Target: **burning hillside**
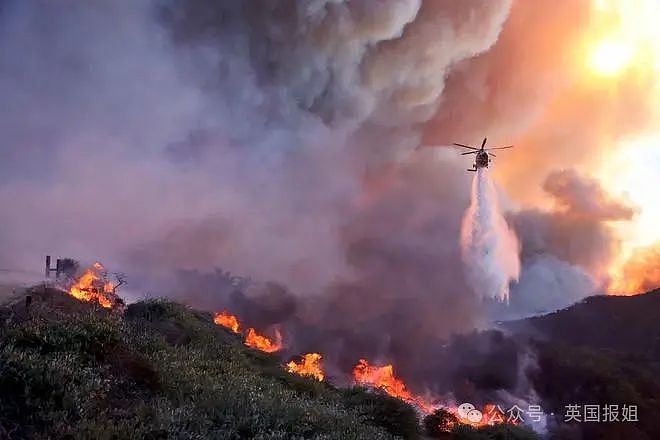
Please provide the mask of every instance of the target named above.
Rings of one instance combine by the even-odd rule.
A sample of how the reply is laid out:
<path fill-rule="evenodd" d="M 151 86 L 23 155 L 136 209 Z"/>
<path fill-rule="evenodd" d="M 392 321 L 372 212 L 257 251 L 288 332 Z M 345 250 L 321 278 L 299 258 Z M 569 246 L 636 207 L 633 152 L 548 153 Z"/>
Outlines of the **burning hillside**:
<path fill-rule="evenodd" d="M 425 413 L 429 413 L 433 411 L 433 406 L 420 397 L 414 396 L 408 391 L 403 381 L 395 376 L 393 366 L 390 364 L 378 367 L 370 365 L 365 359 L 360 359 L 353 370 L 353 377 L 356 383 L 360 385 L 364 385 L 382 390 L 391 396 L 405 401 L 415 406 Z"/>
<path fill-rule="evenodd" d="M 390 396 L 398 399 L 411 405 L 423 414 L 429 414 L 444 406 L 432 403 L 429 399 L 415 395 L 409 391 L 403 381 L 395 375 L 393 364 L 378 366 L 371 365 L 366 359 L 360 359 L 352 371 L 352 380 L 355 384 L 383 392 Z M 497 405 L 487 404 L 479 415 L 476 419 L 473 413 L 469 418 L 466 414 L 462 414 L 459 407 L 443 407 L 457 417 L 456 424 L 464 424 L 476 427 L 489 426 L 506 423 L 511 423 Z M 321 382 L 326 378 L 321 361 L 323 357 L 320 353 L 306 353 L 282 366 L 289 372 L 302 376 L 308 376 Z M 244 344 L 249 347 L 269 353 L 278 352 L 282 347 L 281 334 L 276 332 L 275 342 L 257 333 L 255 329 L 249 328 L 245 336 Z M 237 317 L 226 311 L 214 314 L 214 324 L 229 328 L 233 333 L 238 333 L 239 322 Z"/>

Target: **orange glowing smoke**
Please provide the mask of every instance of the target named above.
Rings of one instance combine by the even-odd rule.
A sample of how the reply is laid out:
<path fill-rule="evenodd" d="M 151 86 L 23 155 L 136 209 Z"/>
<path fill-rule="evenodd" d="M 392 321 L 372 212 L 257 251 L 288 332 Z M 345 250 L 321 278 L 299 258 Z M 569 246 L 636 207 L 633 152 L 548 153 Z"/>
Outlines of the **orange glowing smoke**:
<path fill-rule="evenodd" d="M 254 328 L 249 328 L 246 335 L 244 343 L 249 347 L 260 350 L 265 352 L 270 353 L 278 351 L 282 348 L 282 340 L 280 332 L 276 330 L 275 335 L 275 341 L 272 341 L 268 338 L 266 336 L 260 335 L 256 332 Z"/>
<path fill-rule="evenodd" d="M 660 287 L 660 244 L 646 248 L 640 248 L 634 251 L 632 255 L 623 265 L 612 278 L 608 286 L 608 293 L 612 294 L 633 295 L 643 293 Z"/>
<path fill-rule="evenodd" d="M 404 383 L 394 375 L 393 368 L 391 364 L 379 367 L 370 365 L 365 359 L 360 359 L 358 363 L 353 370 L 353 376 L 355 381 L 359 384 L 381 389 L 389 395 L 398 398 L 414 405 L 424 412 L 429 413 L 433 411 L 433 406 L 419 397 L 413 396 L 406 388 Z"/>
<path fill-rule="evenodd" d="M 100 273 L 105 268 L 98 262 L 86 270 L 70 287 L 68 293 L 79 300 L 88 302 L 95 301 L 105 308 L 112 308 L 112 303 L 110 297 L 113 293 L 113 285 L 109 282 L 104 282 Z"/>
<path fill-rule="evenodd" d="M 298 374 L 302 376 L 310 376 L 322 382 L 324 378 L 324 373 L 320 362 L 322 357 L 319 353 L 309 353 L 304 355 L 303 355 L 300 363 L 296 363 L 295 361 L 291 361 L 286 365 L 289 372 Z"/>
<path fill-rule="evenodd" d="M 235 333 L 239 333 L 239 323 L 237 317 L 228 313 L 227 311 L 223 311 L 223 312 L 215 314 L 214 319 L 215 324 L 223 326 L 231 330 Z"/>

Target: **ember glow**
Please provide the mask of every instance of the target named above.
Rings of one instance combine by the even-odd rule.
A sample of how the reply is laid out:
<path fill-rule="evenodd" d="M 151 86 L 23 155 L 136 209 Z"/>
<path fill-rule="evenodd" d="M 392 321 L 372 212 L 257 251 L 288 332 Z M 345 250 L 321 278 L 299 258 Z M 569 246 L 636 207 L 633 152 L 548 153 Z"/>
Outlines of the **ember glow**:
<path fill-rule="evenodd" d="M 229 329 L 235 333 L 239 333 L 239 323 L 237 317 L 225 311 L 215 314 L 214 319 L 214 323 L 218 325 L 223 326 Z"/>
<path fill-rule="evenodd" d="M 246 346 L 259 350 L 264 352 L 271 353 L 278 351 L 282 348 L 282 338 L 280 333 L 277 329 L 275 332 L 275 336 L 274 341 L 265 336 L 258 334 L 254 328 L 249 328 L 245 337 L 245 341 L 244 342 Z"/>
<path fill-rule="evenodd" d="M 389 364 L 382 366 L 371 366 L 366 359 L 360 359 L 353 370 L 353 378 L 357 384 L 371 387 L 382 390 L 390 396 L 398 398 L 415 406 L 425 413 L 429 413 L 433 411 L 433 406 L 420 397 L 414 396 L 406 387 L 403 381 L 395 376 L 393 366 Z"/>
<path fill-rule="evenodd" d="M 69 288 L 68 293 L 79 300 L 90 302 L 98 302 L 103 308 L 112 308 L 112 303 L 110 297 L 113 292 L 113 286 L 110 282 L 104 281 L 100 272 L 105 268 L 98 262 L 86 270 Z"/>
<path fill-rule="evenodd" d="M 300 362 L 291 361 L 286 364 L 287 370 L 291 373 L 295 373 L 304 376 L 310 376 L 319 381 L 323 381 L 324 377 L 324 374 L 321 363 L 322 355 L 318 353 L 303 354 Z"/>

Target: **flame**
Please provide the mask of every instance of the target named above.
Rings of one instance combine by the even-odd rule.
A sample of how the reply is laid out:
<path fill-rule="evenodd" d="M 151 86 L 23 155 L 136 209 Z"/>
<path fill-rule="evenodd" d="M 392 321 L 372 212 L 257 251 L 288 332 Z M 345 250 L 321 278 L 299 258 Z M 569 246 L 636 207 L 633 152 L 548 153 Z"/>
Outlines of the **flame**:
<path fill-rule="evenodd" d="M 618 268 L 611 273 L 611 279 L 607 289 L 608 293 L 613 294 L 633 295 L 643 293 L 660 287 L 660 242 L 648 247 L 635 249 L 630 257 Z"/>
<path fill-rule="evenodd" d="M 278 351 L 282 348 L 282 340 L 280 332 L 276 330 L 275 333 L 275 341 L 271 341 L 270 339 L 265 336 L 258 334 L 254 328 L 249 328 L 246 335 L 244 343 L 249 347 L 257 349 L 265 352 L 270 353 Z"/>
<path fill-rule="evenodd" d="M 107 294 L 113 294 L 113 285 L 108 282 L 103 282 L 99 271 L 105 268 L 98 262 L 86 270 L 70 287 L 68 293 L 72 296 L 79 300 L 88 302 L 95 301 L 105 308 L 112 308 L 112 302 Z"/>
<path fill-rule="evenodd" d="M 235 333 L 239 333 L 239 323 L 237 317 L 228 313 L 227 311 L 223 311 L 223 312 L 215 314 L 214 319 L 214 323 L 225 327 L 231 330 Z"/>
<path fill-rule="evenodd" d="M 282 338 L 280 333 L 277 329 L 275 332 L 275 337 L 274 341 L 263 335 L 259 335 L 254 328 L 249 328 L 245 336 L 244 344 L 249 347 L 270 353 L 278 351 L 282 348 Z M 235 333 L 240 333 L 238 318 L 226 311 L 214 314 L 214 323 L 225 327 L 231 330 Z"/>
<path fill-rule="evenodd" d="M 373 387 L 384 391 L 389 395 L 400 399 L 412 404 L 425 413 L 430 413 L 434 410 L 433 406 L 425 401 L 421 398 L 413 395 L 407 390 L 403 381 L 394 375 L 393 366 L 389 364 L 379 367 L 370 365 L 365 359 L 360 359 L 353 370 L 353 376 L 356 383 Z"/>
<path fill-rule="evenodd" d="M 289 372 L 298 374 L 302 376 L 311 376 L 319 381 L 323 381 L 324 377 L 324 373 L 320 362 L 322 358 L 321 354 L 317 353 L 309 353 L 302 356 L 302 360 L 299 364 L 292 360 L 286 365 Z"/>

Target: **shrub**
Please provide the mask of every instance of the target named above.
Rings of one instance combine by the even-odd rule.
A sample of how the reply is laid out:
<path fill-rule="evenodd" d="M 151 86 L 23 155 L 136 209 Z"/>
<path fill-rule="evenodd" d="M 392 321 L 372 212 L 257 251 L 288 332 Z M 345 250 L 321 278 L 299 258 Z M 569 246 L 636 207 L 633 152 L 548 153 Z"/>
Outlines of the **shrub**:
<path fill-rule="evenodd" d="M 384 428 L 393 435 L 399 436 L 405 439 L 415 439 L 419 437 L 419 424 L 416 412 L 412 406 L 401 400 L 390 396 L 378 391 L 370 391 L 363 388 L 357 387 L 341 391 L 344 397 L 345 405 L 349 408 L 359 411 L 364 417 L 366 422 Z"/>

